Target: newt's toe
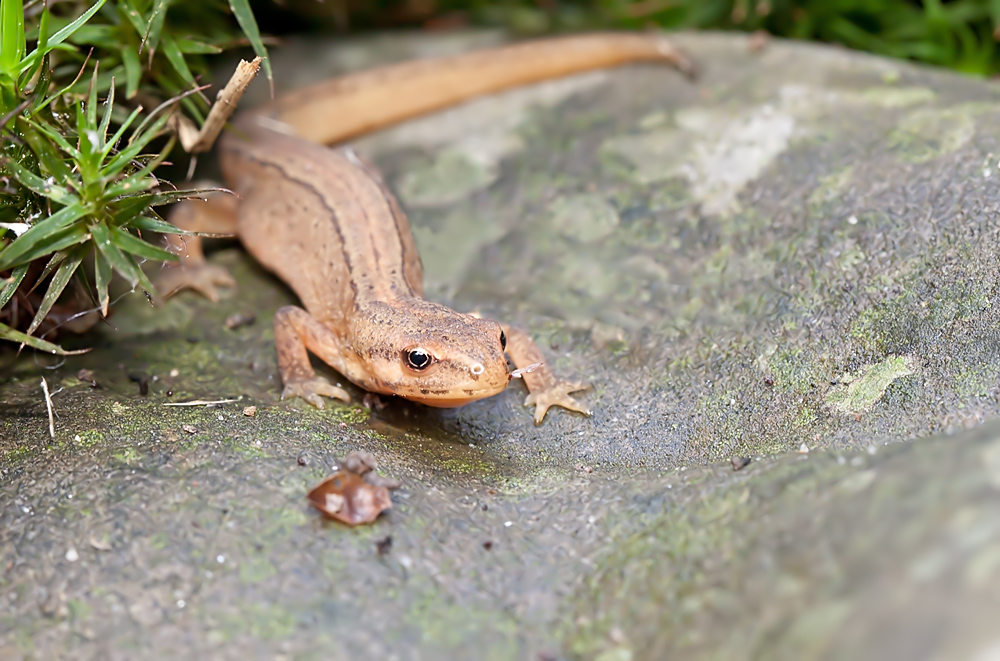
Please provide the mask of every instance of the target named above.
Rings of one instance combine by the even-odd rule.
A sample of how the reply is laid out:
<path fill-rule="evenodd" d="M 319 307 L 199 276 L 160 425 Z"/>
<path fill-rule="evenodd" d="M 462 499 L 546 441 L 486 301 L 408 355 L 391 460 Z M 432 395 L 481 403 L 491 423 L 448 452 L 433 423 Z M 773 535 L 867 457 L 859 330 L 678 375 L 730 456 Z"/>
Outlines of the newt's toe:
<path fill-rule="evenodd" d="M 343 389 L 330 383 L 322 377 L 312 377 L 314 378 L 298 381 L 291 381 L 286 383 L 281 396 L 282 400 L 294 397 L 299 397 L 322 410 L 325 405 L 323 397 L 335 398 L 346 402 L 350 402 L 350 395 Z"/>
<path fill-rule="evenodd" d="M 236 282 L 227 269 L 221 266 L 205 263 L 165 267 L 156 281 L 156 289 L 165 300 L 183 289 L 190 289 L 196 291 L 213 302 L 218 302 L 220 297 L 216 286 L 230 287 L 235 286 Z"/>
<path fill-rule="evenodd" d="M 550 407 L 557 406 L 589 416 L 593 413 L 585 406 L 569 395 L 571 393 L 588 389 L 589 385 L 584 383 L 564 381 L 558 381 L 551 386 L 542 391 L 532 393 L 528 395 L 525 401 L 525 406 L 535 406 L 534 421 L 536 425 L 541 423 Z"/>

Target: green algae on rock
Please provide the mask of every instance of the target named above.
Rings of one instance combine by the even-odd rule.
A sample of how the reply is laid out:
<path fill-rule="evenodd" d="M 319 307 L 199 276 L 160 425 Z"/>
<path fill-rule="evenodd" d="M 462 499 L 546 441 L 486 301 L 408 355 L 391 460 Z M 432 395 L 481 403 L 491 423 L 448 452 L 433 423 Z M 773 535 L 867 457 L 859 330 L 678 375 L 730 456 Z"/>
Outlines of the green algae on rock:
<path fill-rule="evenodd" d="M 839 383 L 830 390 L 826 398 L 827 405 L 836 412 L 855 415 L 870 410 L 885 393 L 887 388 L 897 379 L 913 374 L 915 369 L 915 359 L 911 356 L 891 356 L 882 362 L 865 366 L 853 373 L 845 373 L 838 378 Z"/>

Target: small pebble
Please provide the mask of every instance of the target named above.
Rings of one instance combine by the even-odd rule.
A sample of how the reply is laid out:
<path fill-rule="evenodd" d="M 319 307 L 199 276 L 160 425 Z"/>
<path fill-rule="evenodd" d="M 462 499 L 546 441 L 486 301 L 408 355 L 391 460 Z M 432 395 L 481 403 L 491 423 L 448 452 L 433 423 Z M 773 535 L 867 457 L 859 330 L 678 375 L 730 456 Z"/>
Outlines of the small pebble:
<path fill-rule="evenodd" d="M 254 417 L 257 411 L 257 406 L 247 406 L 242 411 L 243 415 L 247 417 Z"/>
<path fill-rule="evenodd" d="M 79 559 L 79 555 L 75 547 L 70 546 L 65 555 L 65 559 L 70 562 L 75 562 Z"/>
<path fill-rule="evenodd" d="M 810 451 L 809 447 L 804 443 L 802 443 L 798 449 L 798 453 L 803 454 L 808 454 Z"/>
<path fill-rule="evenodd" d="M 253 324 L 256 319 L 255 315 L 252 313 L 236 313 L 227 317 L 225 321 L 225 327 L 230 330 Z"/>
<path fill-rule="evenodd" d="M 169 374 L 170 377 L 175 377 L 175 378 L 179 376 L 179 370 L 175 368 L 170 371 Z"/>
<path fill-rule="evenodd" d="M 738 471 L 741 470 L 750 464 L 753 460 L 749 457 L 732 457 L 731 460 L 731 464 L 734 471 Z"/>

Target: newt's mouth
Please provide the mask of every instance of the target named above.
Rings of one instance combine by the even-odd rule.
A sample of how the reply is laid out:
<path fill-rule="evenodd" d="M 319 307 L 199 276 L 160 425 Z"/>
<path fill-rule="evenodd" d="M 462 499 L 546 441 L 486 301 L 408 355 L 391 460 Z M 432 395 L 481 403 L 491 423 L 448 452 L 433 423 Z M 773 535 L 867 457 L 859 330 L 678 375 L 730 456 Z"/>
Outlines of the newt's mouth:
<path fill-rule="evenodd" d="M 435 393 L 421 392 L 409 394 L 396 393 L 406 399 L 432 407 L 443 408 L 454 408 L 489 397 L 497 395 L 505 389 L 510 380 L 509 376 L 504 382 L 492 384 L 488 386 L 470 387 L 459 387 Z"/>
<path fill-rule="evenodd" d="M 485 393 L 475 395 L 449 398 L 432 398 L 406 397 L 410 400 L 427 406 L 439 408 L 456 408 L 475 401 L 498 394 L 497 392 L 483 392 Z"/>

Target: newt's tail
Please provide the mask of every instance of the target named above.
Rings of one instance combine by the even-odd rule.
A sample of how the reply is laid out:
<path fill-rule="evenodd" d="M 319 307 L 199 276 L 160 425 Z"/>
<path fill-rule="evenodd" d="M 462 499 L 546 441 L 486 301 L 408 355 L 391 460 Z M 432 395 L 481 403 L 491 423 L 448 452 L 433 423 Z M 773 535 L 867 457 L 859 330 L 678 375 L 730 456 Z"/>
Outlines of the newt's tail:
<path fill-rule="evenodd" d="M 298 136 L 317 143 L 332 144 L 416 116 L 456 104 L 467 99 L 517 86 L 590 70 L 612 67 L 635 61 L 665 61 L 688 75 L 694 73 L 691 61 L 665 37 L 657 34 L 598 33 L 519 43 L 446 57 L 408 61 L 351 74 L 292 92 L 256 113 L 290 126 Z"/>

